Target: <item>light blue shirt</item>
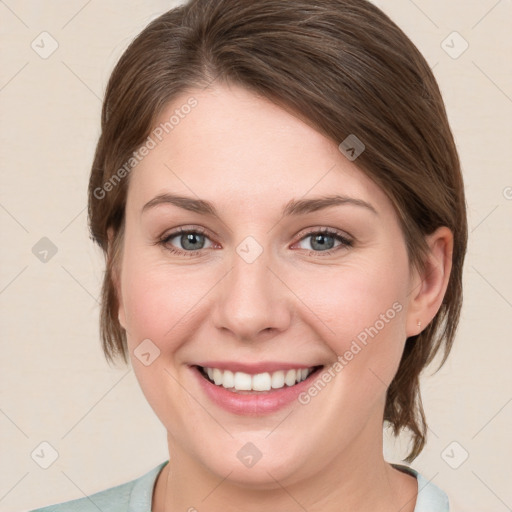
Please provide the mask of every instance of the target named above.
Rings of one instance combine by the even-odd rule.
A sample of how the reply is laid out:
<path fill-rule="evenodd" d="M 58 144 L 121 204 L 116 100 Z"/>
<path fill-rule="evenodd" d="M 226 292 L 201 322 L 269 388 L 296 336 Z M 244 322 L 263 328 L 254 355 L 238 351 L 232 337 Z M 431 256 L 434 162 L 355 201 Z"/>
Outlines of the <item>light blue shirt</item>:
<path fill-rule="evenodd" d="M 96 512 L 100 511 L 105 512 L 151 512 L 151 505 L 154 486 L 158 475 L 163 468 L 169 461 L 165 461 L 139 478 L 94 494 L 90 496 L 37 509 L 29 512 Z M 391 464 L 395 468 L 415 476 L 418 482 L 418 495 L 414 512 L 449 512 L 449 501 L 446 493 L 413 469 L 405 465 Z"/>

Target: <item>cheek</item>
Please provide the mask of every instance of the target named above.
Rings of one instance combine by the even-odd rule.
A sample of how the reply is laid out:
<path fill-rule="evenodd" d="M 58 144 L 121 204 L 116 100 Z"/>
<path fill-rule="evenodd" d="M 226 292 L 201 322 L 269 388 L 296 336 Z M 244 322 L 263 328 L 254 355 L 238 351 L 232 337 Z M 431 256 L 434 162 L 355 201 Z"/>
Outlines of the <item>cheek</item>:
<path fill-rule="evenodd" d="M 388 384 L 397 369 L 406 337 L 405 332 L 408 263 L 406 255 L 397 251 L 389 254 L 358 261 L 323 275 L 318 274 L 316 279 L 307 279 L 309 283 L 315 283 L 314 289 L 303 280 L 303 286 L 298 295 L 305 297 L 308 306 L 318 318 L 316 322 L 324 340 L 347 368 L 354 378 L 377 379 L 368 371 L 369 367 Z"/>
<path fill-rule="evenodd" d="M 123 262 L 122 281 L 122 296 L 127 325 L 132 344 L 139 343 L 142 339 L 149 338 L 159 344 L 162 340 L 166 340 L 166 344 L 179 339 L 178 334 L 190 327 L 190 323 L 194 317 L 194 308 L 200 301 L 205 292 L 204 288 L 206 285 L 194 271 L 174 268 L 164 262 L 153 257 L 149 257 L 142 252 L 132 251 Z M 172 348 L 167 345 L 166 349 Z"/>
<path fill-rule="evenodd" d="M 177 381 L 180 377 L 175 359 L 180 346 L 186 342 L 195 329 L 196 319 L 194 306 L 199 303 L 207 288 L 207 282 L 202 289 L 198 287 L 200 283 L 199 276 L 191 277 L 191 272 L 171 267 L 148 251 L 135 247 L 131 251 L 127 250 L 123 262 L 121 277 L 122 295 L 126 321 L 128 346 L 133 368 L 142 391 L 153 410 L 170 431 L 178 431 L 187 421 L 178 412 L 183 409 L 194 410 L 193 405 L 186 403 L 187 397 L 183 395 L 183 390 Z M 146 366 L 137 356 L 137 349 L 144 341 L 149 348 L 152 361 Z M 147 345 L 148 338 L 160 352 L 156 352 L 152 345 Z M 153 354 L 158 354 L 153 360 Z"/>
<path fill-rule="evenodd" d="M 320 318 L 324 317 L 335 332 L 346 338 L 346 334 L 354 335 L 372 325 L 397 301 L 403 303 L 405 299 L 406 281 L 406 263 L 396 259 L 393 264 L 391 258 L 381 258 L 359 260 L 336 269 L 318 275 L 312 279 L 304 279 L 303 295 L 316 311 L 321 312 Z M 310 287 L 313 282 L 315 287 Z"/>

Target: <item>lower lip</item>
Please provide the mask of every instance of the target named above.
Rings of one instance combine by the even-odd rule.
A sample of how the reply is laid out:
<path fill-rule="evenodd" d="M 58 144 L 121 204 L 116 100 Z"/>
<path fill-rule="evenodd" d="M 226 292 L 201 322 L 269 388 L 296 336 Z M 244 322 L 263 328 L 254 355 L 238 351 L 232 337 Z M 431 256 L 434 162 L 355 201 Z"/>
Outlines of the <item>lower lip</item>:
<path fill-rule="evenodd" d="M 304 391 L 310 386 L 312 381 L 322 368 L 318 369 L 310 374 L 305 380 L 293 386 L 286 386 L 282 388 L 270 390 L 267 392 L 256 392 L 249 394 L 242 394 L 231 391 L 221 386 L 217 386 L 205 378 L 197 366 L 192 366 L 191 369 L 198 380 L 201 387 L 210 400 L 229 412 L 241 415 L 260 415 L 274 412 L 289 405 L 297 399 L 299 394 Z"/>

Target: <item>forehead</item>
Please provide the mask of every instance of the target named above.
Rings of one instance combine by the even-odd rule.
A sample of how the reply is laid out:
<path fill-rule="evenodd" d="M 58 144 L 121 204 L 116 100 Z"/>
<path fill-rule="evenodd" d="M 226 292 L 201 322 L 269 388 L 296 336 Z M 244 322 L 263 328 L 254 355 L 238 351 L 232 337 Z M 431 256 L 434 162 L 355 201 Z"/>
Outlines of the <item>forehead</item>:
<path fill-rule="evenodd" d="M 338 145 L 295 116 L 268 100 L 238 86 L 222 85 L 184 93 L 174 99 L 160 115 L 150 136 L 155 145 L 132 171 L 128 202 L 139 204 L 150 199 L 155 195 L 168 191 L 201 197 L 217 204 L 228 202 L 233 207 L 248 208 L 255 205 L 276 208 L 291 199 L 309 195 L 342 194 L 381 204 L 381 208 L 391 206 L 382 190 L 339 151 Z"/>

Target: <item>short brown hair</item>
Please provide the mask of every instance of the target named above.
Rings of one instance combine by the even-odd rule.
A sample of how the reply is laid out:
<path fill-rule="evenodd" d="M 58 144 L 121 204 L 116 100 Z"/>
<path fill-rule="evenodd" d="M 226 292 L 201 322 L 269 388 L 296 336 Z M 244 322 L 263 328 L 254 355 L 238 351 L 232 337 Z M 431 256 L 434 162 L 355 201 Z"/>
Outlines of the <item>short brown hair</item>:
<path fill-rule="evenodd" d="M 412 433 L 413 446 L 406 460 L 411 462 L 425 446 L 427 429 L 419 388 L 419 375 L 443 346 L 444 356 L 439 367 L 443 365 L 452 347 L 462 304 L 462 270 L 467 241 L 467 224 L 463 183 L 458 156 L 438 86 L 428 64 L 411 41 L 383 12 L 365 0 L 260 0 L 253 2 L 237 0 L 193 0 L 158 17 L 141 32 L 124 53 L 110 77 L 103 105 L 100 135 L 89 182 L 89 220 L 92 237 L 104 251 L 106 262 L 101 308 L 101 337 L 106 358 L 111 363 L 118 354 L 127 362 L 126 334 L 118 322 L 118 302 L 112 279 L 121 254 L 126 200 L 130 175 L 105 187 L 149 135 L 159 114 L 172 99 L 188 90 L 208 85 L 214 80 L 238 85 L 265 97 L 298 116 L 337 144 L 353 133 L 365 144 L 365 150 L 354 163 L 384 190 L 392 202 L 399 217 L 411 263 L 422 269 L 427 248 L 425 237 L 441 226 L 447 226 L 454 236 L 451 276 L 440 310 L 422 333 L 407 340 L 398 370 L 387 391 L 384 420 L 391 423 L 395 436 L 405 427 Z M 110 252 L 107 236 L 110 227 L 114 234 Z"/>

